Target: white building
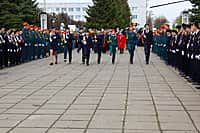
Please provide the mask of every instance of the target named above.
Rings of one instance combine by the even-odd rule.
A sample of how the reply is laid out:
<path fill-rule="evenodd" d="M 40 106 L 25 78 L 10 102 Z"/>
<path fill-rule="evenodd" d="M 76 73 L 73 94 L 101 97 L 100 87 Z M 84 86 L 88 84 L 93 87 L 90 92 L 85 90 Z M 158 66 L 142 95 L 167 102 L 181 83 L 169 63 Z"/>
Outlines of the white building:
<path fill-rule="evenodd" d="M 89 4 L 91 7 L 92 3 L 93 5 L 92 0 L 38 0 L 39 4 L 39 8 L 43 9 L 44 10 L 45 8 L 43 7 L 46 7 L 46 11 L 48 13 L 67 13 L 73 20 L 78 21 L 86 21 L 85 16 L 87 16 L 86 10 L 87 11 Z M 147 4 L 146 0 L 128 0 L 129 3 L 132 16 L 130 16 L 132 22 L 139 23 L 141 27 L 142 26 L 146 23 L 146 18 Z M 46 1 L 46 6 L 44 5 L 44 1 Z"/>
<path fill-rule="evenodd" d="M 86 21 L 85 16 L 87 15 L 86 11 L 87 11 L 89 5 L 92 5 L 92 1 L 90 0 L 46 0 L 46 4 L 44 6 L 44 0 L 38 0 L 39 4 L 39 8 L 43 10 L 44 11 L 46 7 L 46 12 L 49 13 L 57 13 L 55 14 L 62 13 L 67 13 L 71 19 L 72 19 L 76 21 Z"/>
<path fill-rule="evenodd" d="M 137 23 L 142 27 L 143 26 L 146 24 L 147 8 L 147 0 L 128 0 L 130 8 L 131 14 L 132 14 L 131 18 L 132 22 Z"/>

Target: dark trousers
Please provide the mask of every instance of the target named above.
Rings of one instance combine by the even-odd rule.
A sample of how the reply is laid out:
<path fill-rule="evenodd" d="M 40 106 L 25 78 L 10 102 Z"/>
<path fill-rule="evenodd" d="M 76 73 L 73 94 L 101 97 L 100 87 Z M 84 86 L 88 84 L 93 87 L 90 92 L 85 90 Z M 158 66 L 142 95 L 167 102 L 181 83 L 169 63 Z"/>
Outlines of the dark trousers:
<path fill-rule="evenodd" d="M 146 64 L 150 64 L 149 63 L 150 54 L 151 44 L 145 43 L 144 46 L 144 50 L 145 54 Z"/>
<path fill-rule="evenodd" d="M 123 54 L 124 52 L 124 48 L 120 48 L 120 54 Z"/>
<path fill-rule="evenodd" d="M 67 54 L 68 50 L 67 45 L 64 45 L 64 60 L 68 59 L 67 58 Z"/>
<path fill-rule="evenodd" d="M 90 54 L 86 54 L 88 55 L 84 55 L 82 59 L 83 59 L 83 62 L 84 64 L 86 59 L 86 64 L 89 65 L 90 58 Z"/>
<path fill-rule="evenodd" d="M 70 48 L 68 47 L 69 60 L 69 63 L 73 62 L 72 61 L 72 48 Z"/>
<path fill-rule="evenodd" d="M 112 54 L 112 64 L 115 64 L 116 52 L 117 51 L 113 51 Z"/>
<path fill-rule="evenodd" d="M 3 58 L 4 58 L 3 54 L 3 50 L 0 49 L 0 67 L 3 67 Z"/>
<path fill-rule="evenodd" d="M 133 49 L 129 49 L 130 59 L 130 64 L 133 64 L 134 55 L 135 47 L 131 48 Z"/>
<path fill-rule="evenodd" d="M 98 56 L 97 63 L 100 64 L 101 62 L 101 51 L 98 51 Z"/>
<path fill-rule="evenodd" d="M 8 49 L 7 48 L 3 50 L 5 51 L 3 52 L 4 56 L 4 63 L 5 67 L 8 67 Z"/>

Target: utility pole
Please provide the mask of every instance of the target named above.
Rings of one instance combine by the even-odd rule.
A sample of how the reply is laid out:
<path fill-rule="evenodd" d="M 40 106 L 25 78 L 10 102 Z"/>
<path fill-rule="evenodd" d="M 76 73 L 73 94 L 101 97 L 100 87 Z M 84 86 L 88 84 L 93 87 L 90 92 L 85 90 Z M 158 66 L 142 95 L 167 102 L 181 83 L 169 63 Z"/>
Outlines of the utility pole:
<path fill-rule="evenodd" d="M 44 0 L 44 12 L 46 12 L 46 0 Z"/>

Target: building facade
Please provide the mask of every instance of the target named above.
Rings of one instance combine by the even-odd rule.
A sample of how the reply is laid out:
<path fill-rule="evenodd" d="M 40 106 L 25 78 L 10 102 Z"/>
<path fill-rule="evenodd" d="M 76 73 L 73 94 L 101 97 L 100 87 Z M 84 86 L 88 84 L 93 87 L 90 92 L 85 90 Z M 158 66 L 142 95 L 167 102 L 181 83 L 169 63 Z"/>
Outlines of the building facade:
<path fill-rule="evenodd" d="M 70 17 L 72 19 L 76 21 L 86 21 L 85 16 L 87 16 L 86 10 L 87 12 L 88 6 L 93 5 L 92 0 L 38 0 L 39 4 L 39 8 L 43 10 L 44 11 L 46 7 L 46 12 L 49 13 L 67 13 Z M 130 16 L 130 18 L 132 22 L 140 24 L 140 26 L 143 26 L 146 22 L 147 3 L 146 0 L 128 0 L 132 16 Z M 46 4 L 44 4 L 44 1 L 46 1 Z"/>
<path fill-rule="evenodd" d="M 132 22 L 137 23 L 142 27 L 143 26 L 146 24 L 147 8 L 147 0 L 128 0 L 130 8 L 130 9 L 132 16 L 130 18 Z"/>
<path fill-rule="evenodd" d="M 92 1 L 90 0 L 46 0 L 46 4 L 44 4 L 44 0 L 38 0 L 39 5 L 38 5 L 40 9 L 42 9 L 44 11 L 46 10 L 47 13 L 57 13 L 55 14 L 62 13 L 67 13 L 71 19 L 75 20 L 76 21 L 86 21 L 86 20 L 85 16 L 87 15 L 86 11 L 87 11 L 89 5 L 92 5 Z"/>

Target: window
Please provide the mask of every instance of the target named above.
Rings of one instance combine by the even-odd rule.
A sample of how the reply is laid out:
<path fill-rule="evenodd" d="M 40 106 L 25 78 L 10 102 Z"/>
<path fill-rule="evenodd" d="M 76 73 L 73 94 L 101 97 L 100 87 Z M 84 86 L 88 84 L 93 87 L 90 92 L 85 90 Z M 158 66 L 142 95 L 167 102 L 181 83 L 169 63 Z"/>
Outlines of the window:
<path fill-rule="evenodd" d="M 73 21 L 74 17 L 72 14 L 70 17 L 69 15 L 70 19 L 72 19 Z"/>
<path fill-rule="evenodd" d="M 62 12 L 66 12 L 68 10 L 66 8 L 62 8 Z"/>
<path fill-rule="evenodd" d="M 133 15 L 133 17 L 132 15 L 133 19 L 137 19 L 138 17 L 138 15 Z"/>
<path fill-rule="evenodd" d="M 87 11 L 87 8 L 85 7 L 81 9 L 84 11 Z"/>
<path fill-rule="evenodd" d="M 138 9 L 138 7 L 132 7 L 132 11 L 134 11 Z"/>
<path fill-rule="evenodd" d="M 60 8 L 56 8 L 56 11 L 59 12 L 60 10 Z"/>
<path fill-rule="evenodd" d="M 75 18 L 75 19 L 80 20 L 81 16 L 80 15 L 76 15 Z"/>
<path fill-rule="evenodd" d="M 72 12 L 74 11 L 74 8 L 69 8 L 69 11 Z"/>
<path fill-rule="evenodd" d="M 76 11 L 80 11 L 81 9 L 80 8 L 76 8 Z"/>

